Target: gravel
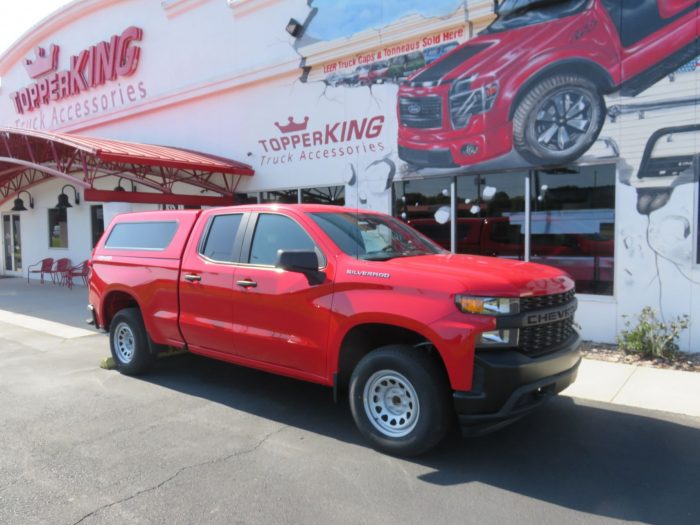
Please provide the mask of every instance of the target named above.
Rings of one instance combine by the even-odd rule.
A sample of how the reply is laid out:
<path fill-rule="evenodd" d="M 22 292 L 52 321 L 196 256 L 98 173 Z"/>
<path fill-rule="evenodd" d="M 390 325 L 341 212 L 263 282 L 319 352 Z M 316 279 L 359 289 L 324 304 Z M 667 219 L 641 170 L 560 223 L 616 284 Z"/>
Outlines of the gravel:
<path fill-rule="evenodd" d="M 581 347 L 582 352 L 585 358 L 618 363 L 631 364 L 656 368 L 679 370 L 693 372 L 700 372 L 700 353 L 687 354 L 681 352 L 676 359 L 670 359 L 658 357 L 648 358 L 635 354 L 629 354 L 620 349 L 617 345 L 584 341 Z"/>

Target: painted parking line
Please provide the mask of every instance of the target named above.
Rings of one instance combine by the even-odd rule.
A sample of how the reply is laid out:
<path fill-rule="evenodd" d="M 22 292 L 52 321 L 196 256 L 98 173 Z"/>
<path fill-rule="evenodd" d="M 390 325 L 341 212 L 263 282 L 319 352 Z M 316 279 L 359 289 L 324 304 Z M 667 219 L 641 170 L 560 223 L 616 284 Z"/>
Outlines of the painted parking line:
<path fill-rule="evenodd" d="M 78 328 L 68 325 L 34 317 L 3 310 L 0 310 L 0 322 L 13 325 L 40 332 L 64 339 L 73 339 L 97 334 L 97 332 Z"/>

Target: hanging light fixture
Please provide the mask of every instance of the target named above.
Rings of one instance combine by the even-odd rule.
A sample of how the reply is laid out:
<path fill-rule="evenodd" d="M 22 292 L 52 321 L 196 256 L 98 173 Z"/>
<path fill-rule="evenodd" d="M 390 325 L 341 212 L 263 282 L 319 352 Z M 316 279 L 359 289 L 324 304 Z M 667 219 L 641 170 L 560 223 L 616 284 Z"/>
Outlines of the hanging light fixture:
<path fill-rule="evenodd" d="M 122 177 L 120 177 L 119 176 L 117 188 L 116 186 L 113 191 L 118 191 L 122 192 L 127 190 L 121 185 Z M 136 191 L 135 183 L 133 181 L 129 181 L 131 182 L 131 191 L 134 192 Z"/>
<path fill-rule="evenodd" d="M 58 197 L 58 201 L 55 207 L 57 209 L 62 209 L 71 208 L 72 206 L 69 201 L 68 195 L 64 194 L 65 188 L 69 187 L 73 189 L 74 193 L 75 204 L 78 205 L 80 204 L 80 196 L 76 188 L 70 184 L 63 185 L 63 187 Z"/>
<path fill-rule="evenodd" d="M 23 200 L 19 197 L 22 193 L 26 193 L 29 197 L 29 205 L 32 210 L 34 207 L 34 202 L 33 198 L 29 192 L 25 190 L 21 190 L 17 195 L 17 197 L 14 201 L 14 205 L 11 211 L 28 211 L 24 204 Z"/>

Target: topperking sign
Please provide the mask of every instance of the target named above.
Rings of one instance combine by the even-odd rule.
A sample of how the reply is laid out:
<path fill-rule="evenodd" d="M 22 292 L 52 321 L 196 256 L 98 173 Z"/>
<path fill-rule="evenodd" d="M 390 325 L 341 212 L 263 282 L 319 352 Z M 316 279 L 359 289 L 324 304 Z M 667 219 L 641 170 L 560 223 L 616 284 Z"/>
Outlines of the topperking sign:
<path fill-rule="evenodd" d="M 126 29 L 119 35 L 112 36 L 109 41 L 103 41 L 70 57 L 70 69 L 58 71 L 60 47 L 51 43 L 48 51 L 40 46 L 36 49 L 34 59 L 26 59 L 24 65 L 28 75 L 36 81 L 11 94 L 10 97 L 18 114 L 24 114 L 57 101 L 63 100 L 104 85 L 108 82 L 132 75 L 137 69 L 140 56 L 140 48 L 134 43 L 141 40 L 143 35 L 142 29 L 132 26 Z"/>

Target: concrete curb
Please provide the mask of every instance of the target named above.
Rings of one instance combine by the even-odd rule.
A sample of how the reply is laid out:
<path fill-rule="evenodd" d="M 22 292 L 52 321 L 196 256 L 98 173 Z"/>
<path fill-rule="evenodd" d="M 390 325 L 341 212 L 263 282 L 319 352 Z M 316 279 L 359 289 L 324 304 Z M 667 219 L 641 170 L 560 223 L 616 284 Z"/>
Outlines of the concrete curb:
<path fill-rule="evenodd" d="M 583 359 L 576 382 L 564 391 L 562 395 L 614 404 L 686 415 L 700 417 L 700 373 L 652 368 L 635 365 L 615 363 L 587 359 Z"/>

